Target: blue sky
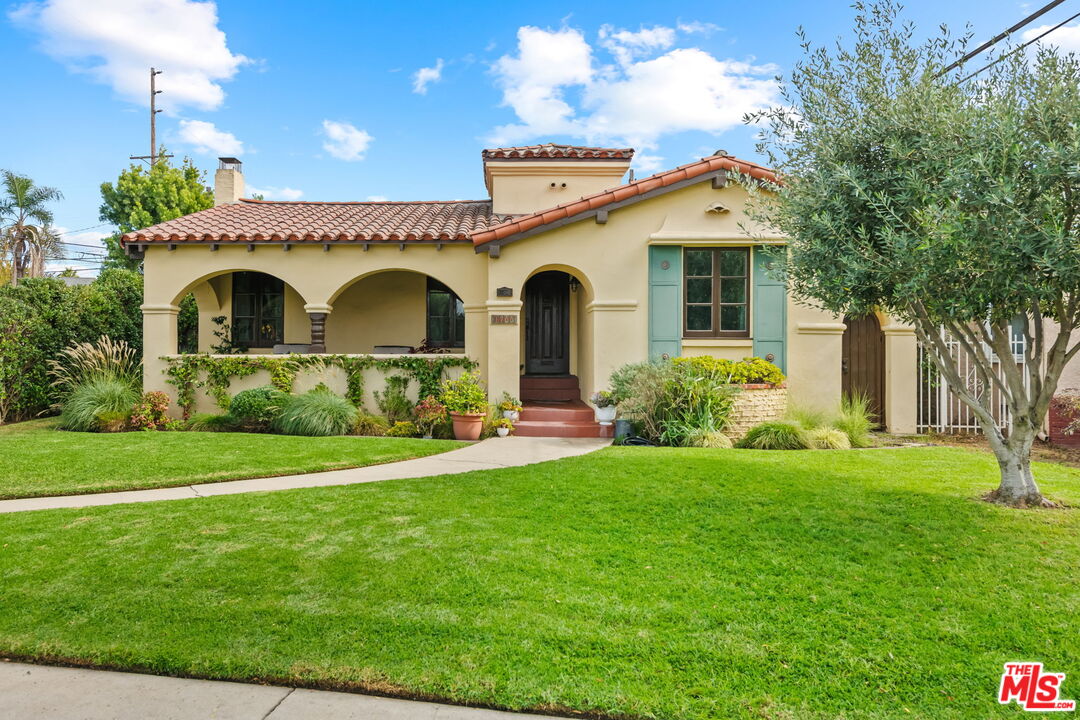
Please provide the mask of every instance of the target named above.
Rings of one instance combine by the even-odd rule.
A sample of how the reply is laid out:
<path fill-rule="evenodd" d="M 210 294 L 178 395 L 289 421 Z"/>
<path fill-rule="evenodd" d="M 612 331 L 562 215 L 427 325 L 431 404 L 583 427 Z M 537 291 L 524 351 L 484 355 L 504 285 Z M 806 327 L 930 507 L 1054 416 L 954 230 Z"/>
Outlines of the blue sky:
<path fill-rule="evenodd" d="M 720 148 L 754 159 L 752 133 L 737 122 L 744 111 L 774 101 L 773 74 L 786 72 L 801 54 L 793 33 L 802 24 L 813 40 L 826 41 L 849 32 L 852 13 L 847 2 L 603 2 L 507 2 L 403 3 L 150 0 L 48 0 L 7 5 L 0 26 L 0 60 L 8 70 L 0 165 L 61 189 L 66 198 L 55 206 L 58 227 L 71 231 L 98 225 L 99 184 L 116 177 L 130 155 L 147 153 L 146 75 L 150 64 L 162 68 L 158 137 L 174 154 L 189 156 L 212 176 L 218 154 L 237 154 L 244 162 L 246 184 L 277 200 L 472 199 L 486 197 L 478 153 L 484 147 L 552 141 L 637 147 L 639 175 L 684 163 Z M 906 15 L 928 33 L 942 21 L 957 29 L 970 22 L 978 40 L 991 36 L 1031 11 L 1024 3 L 990 0 L 908 1 Z M 1080 51 L 1080 25 L 1055 33 L 1061 44 Z M 93 244 L 107 227 L 64 236 L 70 241 Z M 1067 4 L 1034 24 L 1050 26 L 1072 13 Z"/>

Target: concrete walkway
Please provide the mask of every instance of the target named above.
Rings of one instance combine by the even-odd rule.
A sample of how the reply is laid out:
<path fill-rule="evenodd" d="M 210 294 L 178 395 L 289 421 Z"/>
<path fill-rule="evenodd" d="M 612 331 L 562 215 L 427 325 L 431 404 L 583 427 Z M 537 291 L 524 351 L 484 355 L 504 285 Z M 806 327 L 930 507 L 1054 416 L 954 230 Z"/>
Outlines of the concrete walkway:
<path fill-rule="evenodd" d="M 402 478 L 416 478 L 521 466 L 585 454 L 611 444 L 609 439 L 507 437 L 490 439 L 438 455 L 366 467 L 306 474 L 200 484 L 169 488 L 6 500 L 0 501 L 0 513 L 63 508 L 71 508 L 195 498 L 244 493 L 355 484 Z"/>
<path fill-rule="evenodd" d="M 42 666 L 0 661 L 0 716 L 20 720 L 509 720 L 525 718 L 536 720 L 537 716 L 431 703 L 392 699 L 354 694 L 216 681 L 197 680 L 105 671 Z"/>

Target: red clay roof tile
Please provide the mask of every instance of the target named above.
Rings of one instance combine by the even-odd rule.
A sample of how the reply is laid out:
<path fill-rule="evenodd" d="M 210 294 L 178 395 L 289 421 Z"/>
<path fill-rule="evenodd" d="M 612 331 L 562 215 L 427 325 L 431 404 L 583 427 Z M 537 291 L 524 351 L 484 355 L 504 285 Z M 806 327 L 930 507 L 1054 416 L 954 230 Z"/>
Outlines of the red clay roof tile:
<path fill-rule="evenodd" d="M 493 215 L 490 201 L 367 202 L 302 202 L 242 200 L 238 203 L 221 205 L 126 234 L 122 238 L 122 243 L 218 243 L 301 242 L 325 243 L 338 242 L 411 242 L 424 241 L 469 242 L 471 233 L 495 225 L 511 217 Z"/>
<path fill-rule="evenodd" d="M 564 145 L 550 143 L 539 145 L 488 149 L 482 150 L 482 159 L 488 160 L 565 159 L 600 160 L 631 160 L 634 154 L 634 148 L 607 148 Z"/>
<path fill-rule="evenodd" d="M 641 195 L 678 182 L 699 177 L 718 170 L 735 171 L 757 179 L 779 184 L 781 180 L 775 172 L 763 166 L 730 156 L 716 155 L 588 196 L 534 213 L 512 218 L 500 224 L 473 232 L 471 236 L 474 244 L 478 246 L 493 241 L 502 240 L 538 227 Z"/>

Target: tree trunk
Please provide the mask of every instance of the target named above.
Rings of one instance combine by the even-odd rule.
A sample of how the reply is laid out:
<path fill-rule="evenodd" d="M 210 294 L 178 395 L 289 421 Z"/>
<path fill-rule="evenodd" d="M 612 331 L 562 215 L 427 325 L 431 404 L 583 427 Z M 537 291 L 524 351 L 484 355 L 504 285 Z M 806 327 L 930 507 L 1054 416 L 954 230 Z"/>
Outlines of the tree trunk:
<path fill-rule="evenodd" d="M 1000 483 L 998 488 L 987 495 L 985 499 L 1014 507 L 1051 507 L 1055 505 L 1043 497 L 1033 477 L 1030 455 L 1035 433 L 1023 424 L 1014 420 L 1008 440 L 1004 439 L 994 430 L 993 435 L 986 433 L 1000 469 Z"/>

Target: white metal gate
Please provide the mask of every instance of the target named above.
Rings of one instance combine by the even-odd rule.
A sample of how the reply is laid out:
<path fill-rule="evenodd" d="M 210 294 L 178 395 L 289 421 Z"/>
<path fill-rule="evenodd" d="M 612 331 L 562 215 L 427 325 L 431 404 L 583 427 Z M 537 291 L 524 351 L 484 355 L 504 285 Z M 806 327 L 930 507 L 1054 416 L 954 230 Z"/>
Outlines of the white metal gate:
<path fill-rule="evenodd" d="M 920 340 L 918 344 L 918 378 L 917 423 L 918 432 L 922 433 L 930 431 L 956 434 L 979 433 L 981 429 L 975 413 L 953 392 L 934 364 L 930 352 Z M 982 397 L 986 392 L 990 392 L 990 408 L 999 428 L 1006 429 L 1011 418 L 1005 397 L 997 387 L 986 388 L 979 378 L 974 359 L 956 339 L 942 330 L 942 336 L 945 341 L 949 352 L 956 362 L 959 374 L 967 390 L 976 397 Z M 1025 361 L 1026 341 L 1022 332 L 1014 328 L 1011 339 L 1011 348 L 1015 362 L 1023 369 Z M 997 357 L 987 344 L 981 343 L 979 349 L 991 362 L 996 375 L 1003 378 L 1003 370 Z M 1027 384 L 1026 372 L 1024 378 Z"/>

